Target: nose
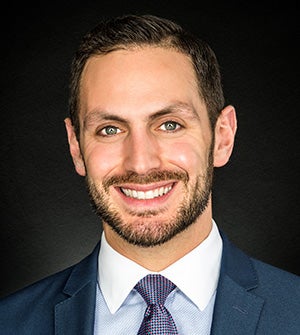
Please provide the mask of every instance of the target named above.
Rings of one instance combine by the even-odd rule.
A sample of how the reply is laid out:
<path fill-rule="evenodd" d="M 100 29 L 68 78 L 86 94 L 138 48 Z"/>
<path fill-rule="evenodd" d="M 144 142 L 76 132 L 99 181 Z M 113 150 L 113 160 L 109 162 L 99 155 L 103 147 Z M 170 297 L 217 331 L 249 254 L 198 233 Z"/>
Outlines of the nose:
<path fill-rule="evenodd" d="M 137 174 L 144 175 L 154 170 L 161 168 L 161 151 L 157 140 L 154 135 L 148 132 L 137 131 L 135 134 L 131 133 L 126 140 L 124 144 L 124 154 L 125 152 L 124 161 L 124 169 L 128 172 L 136 172 Z"/>

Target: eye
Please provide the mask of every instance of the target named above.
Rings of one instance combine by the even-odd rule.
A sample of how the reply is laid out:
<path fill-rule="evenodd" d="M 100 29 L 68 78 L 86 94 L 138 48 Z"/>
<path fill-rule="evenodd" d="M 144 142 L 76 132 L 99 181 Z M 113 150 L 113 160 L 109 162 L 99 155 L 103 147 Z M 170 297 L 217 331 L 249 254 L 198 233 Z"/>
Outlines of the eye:
<path fill-rule="evenodd" d="M 171 132 L 175 131 L 181 128 L 181 125 L 178 123 L 174 121 L 167 121 L 165 122 L 158 128 L 164 131 Z"/>
<path fill-rule="evenodd" d="M 102 136 L 112 136 L 116 135 L 122 131 L 117 127 L 113 126 L 107 126 L 101 129 L 97 132 Z"/>

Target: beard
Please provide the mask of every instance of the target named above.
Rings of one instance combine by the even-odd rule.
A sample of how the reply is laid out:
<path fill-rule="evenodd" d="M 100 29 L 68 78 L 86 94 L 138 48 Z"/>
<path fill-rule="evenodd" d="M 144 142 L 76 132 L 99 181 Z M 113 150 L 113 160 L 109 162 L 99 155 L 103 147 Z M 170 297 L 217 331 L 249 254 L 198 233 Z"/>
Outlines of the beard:
<path fill-rule="evenodd" d="M 101 185 L 97 185 L 87 174 L 86 178 L 86 182 L 91 204 L 95 213 L 121 237 L 130 244 L 137 245 L 143 247 L 151 247 L 160 245 L 170 240 L 175 236 L 185 230 L 196 221 L 199 216 L 204 212 L 209 202 L 212 189 L 213 169 L 213 142 L 209 151 L 209 155 L 206 168 L 203 174 L 197 176 L 193 184 L 189 180 L 189 176 L 187 172 L 166 170 L 162 171 L 154 171 L 146 175 L 139 175 L 134 172 L 131 172 L 125 175 L 111 177 L 103 181 Z M 157 210 L 131 210 L 127 212 L 132 219 L 125 221 L 117 208 L 111 203 L 109 195 L 109 187 L 119 185 L 126 183 L 144 184 L 169 180 L 182 181 L 185 189 L 185 196 L 175 212 L 166 219 L 158 217 L 168 210 L 165 208 L 161 208 Z"/>

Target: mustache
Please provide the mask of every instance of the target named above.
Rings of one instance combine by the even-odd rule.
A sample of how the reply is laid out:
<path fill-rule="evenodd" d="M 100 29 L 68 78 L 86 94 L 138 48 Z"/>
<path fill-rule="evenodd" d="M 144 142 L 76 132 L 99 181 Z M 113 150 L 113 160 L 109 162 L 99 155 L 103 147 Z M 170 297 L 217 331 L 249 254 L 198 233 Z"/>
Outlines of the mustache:
<path fill-rule="evenodd" d="M 135 172 L 129 172 L 123 175 L 119 175 L 113 176 L 108 178 L 103 181 L 103 188 L 107 191 L 110 186 L 130 183 L 141 184 L 148 184 L 150 183 L 170 180 L 174 180 L 183 181 L 186 185 L 189 180 L 188 172 L 182 171 L 174 171 L 164 170 L 162 171 L 153 171 L 146 175 L 145 174 L 141 175 Z"/>

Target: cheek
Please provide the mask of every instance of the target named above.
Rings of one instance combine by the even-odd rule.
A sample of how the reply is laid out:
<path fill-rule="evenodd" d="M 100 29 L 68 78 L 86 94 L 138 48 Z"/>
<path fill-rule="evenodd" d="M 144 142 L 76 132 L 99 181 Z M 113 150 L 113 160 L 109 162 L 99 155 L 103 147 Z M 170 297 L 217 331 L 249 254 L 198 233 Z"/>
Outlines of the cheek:
<path fill-rule="evenodd" d="M 202 170 L 202 168 L 206 166 L 207 156 L 206 150 L 201 150 L 199 143 L 197 145 L 195 144 L 177 143 L 172 146 L 171 151 L 170 148 L 166 154 L 167 161 L 173 165 L 177 166 L 177 167 L 186 171 L 190 174 L 194 171 L 197 173 Z"/>
<path fill-rule="evenodd" d="M 100 146 L 91 146 L 86 148 L 84 155 L 85 162 L 88 175 L 92 178 L 103 178 L 110 174 L 113 171 L 115 171 L 119 164 L 120 156 L 119 152 L 115 150 L 109 146 L 102 145 Z"/>

